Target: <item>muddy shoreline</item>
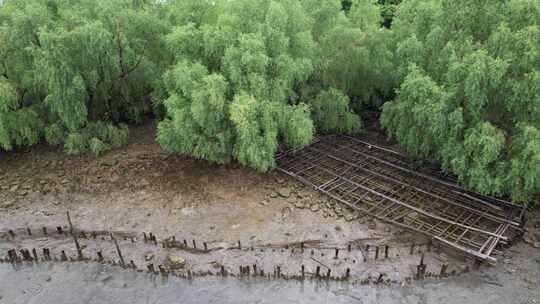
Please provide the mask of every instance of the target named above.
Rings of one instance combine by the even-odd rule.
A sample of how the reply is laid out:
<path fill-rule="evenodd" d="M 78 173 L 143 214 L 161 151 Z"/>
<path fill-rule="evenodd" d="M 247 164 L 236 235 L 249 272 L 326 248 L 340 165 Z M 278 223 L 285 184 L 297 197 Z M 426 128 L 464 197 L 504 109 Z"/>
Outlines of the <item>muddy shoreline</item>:
<path fill-rule="evenodd" d="M 280 174 L 274 173 L 263 175 L 234 165 L 220 166 L 179 156 L 169 155 L 160 149 L 153 139 L 154 130 L 152 124 L 133 129 L 130 144 L 125 148 L 109 152 L 101 158 L 86 156 L 69 157 L 50 147 L 36 147 L 25 153 L 6 153 L 0 157 L 0 254 L 4 254 L 10 249 L 50 248 L 58 257 L 62 249 L 70 258 L 77 255 L 72 238 L 67 234 L 60 236 L 54 234 L 56 227 L 61 226 L 67 231 L 66 211 L 70 212 L 76 229 L 86 231 L 87 237 L 81 239 L 85 254 L 94 259 L 99 250 L 112 261 L 118 258 L 107 231 L 116 234 L 127 261 L 132 261 L 143 270 L 149 264 L 170 266 L 171 260 L 177 262 L 178 273 L 219 272 L 222 265 L 229 273 L 239 273 L 239 266 L 254 265 L 268 273 L 279 267 L 283 275 L 298 275 L 302 264 L 312 274 L 319 265 L 323 272 L 330 268 L 334 276 L 341 277 L 349 270 L 351 283 L 373 278 L 382 278 L 397 288 L 415 276 L 417 265 L 423 253 L 429 272 L 437 274 L 443 264 L 449 264 L 448 273 L 460 274 L 470 270 L 473 261 L 434 244 L 429 247 L 425 238 L 351 211 Z M 527 236 L 528 243 L 519 243 L 505 252 L 496 267 L 485 267 L 464 276 L 470 277 L 476 288 L 490 288 L 483 278 L 486 273 L 496 277 L 500 288 L 522 288 L 524 294 L 537 298 L 540 270 L 535 258 L 540 255 L 540 250 L 534 248 L 537 228 L 531 227 L 533 233 Z M 32 267 L 22 267 L 20 271 L 1 265 L 0 278 L 24 275 L 32 279 Z M 439 287 L 441 293 L 449 292 L 455 277 L 430 283 Z M 143 233 L 157 236 L 157 245 L 144 241 Z M 416 292 L 430 294 L 418 283 L 413 283 Z M 260 291 L 271 287 L 257 282 L 253 287 Z M 101 266 L 82 266 L 92 273 Z M 174 238 L 178 246 L 162 247 Z M 96 239 L 91 237 L 92 231 L 104 232 Z M 68 276 L 77 276 L 70 271 L 57 270 Z M 48 227 L 49 236 L 41 235 L 43 227 Z M 540 218 L 537 213 L 531 213 L 533 223 Z M 273 283 L 287 291 L 291 287 Z M 508 274 L 509 266 L 519 270 Z M 462 287 L 462 294 L 468 294 L 470 290 Z M 46 266 L 37 266 L 36 274 Z M 31 237 L 27 232 L 28 227 L 34 232 Z M 11 236 L 8 230 L 14 230 L 16 237 Z M 226 288 L 216 283 L 218 290 Z M 116 270 L 109 269 L 113 277 Z M 386 245 L 390 252 L 385 256 Z M 500 302 L 505 303 L 530 303 L 526 302 Z M 335 258 L 336 247 L 340 251 Z M 64 267 L 54 265 L 52 269 Z"/>

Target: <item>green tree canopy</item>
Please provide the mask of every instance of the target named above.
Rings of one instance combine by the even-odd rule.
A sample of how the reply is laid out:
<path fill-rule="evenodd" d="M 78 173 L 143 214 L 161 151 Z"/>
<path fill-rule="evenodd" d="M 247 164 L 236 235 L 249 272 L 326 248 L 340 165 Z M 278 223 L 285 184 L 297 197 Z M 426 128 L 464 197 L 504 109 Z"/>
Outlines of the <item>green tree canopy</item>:
<path fill-rule="evenodd" d="M 168 52 L 174 64 L 163 76 L 161 95 L 165 100 L 166 117 L 159 125 L 158 140 L 167 150 L 221 163 L 237 160 L 260 171 L 266 171 L 274 166 L 274 156 L 280 142 L 289 147 L 300 147 L 309 143 L 316 129 L 325 132 L 357 132 L 361 127 L 360 118 L 349 108 L 349 99 L 337 90 L 350 90 L 343 80 L 322 76 L 335 63 L 345 61 L 340 55 L 349 56 L 349 50 L 332 53 L 330 44 L 339 41 L 346 48 L 352 44 L 345 41 L 353 34 L 340 36 L 337 32 L 355 24 L 342 13 L 340 1 L 305 0 L 301 1 L 263 0 L 215 1 L 193 1 L 174 1 L 170 5 L 170 18 L 176 26 L 165 38 Z M 371 22 L 379 20 L 366 19 L 358 25 L 358 33 Z M 372 51 L 362 49 L 356 57 L 360 57 Z"/>
<path fill-rule="evenodd" d="M 462 183 L 482 193 L 498 195 L 509 195 L 516 201 L 527 201 L 540 187 L 540 2 L 533 0 L 512 0 L 508 1 L 486 0 L 435 0 L 429 1 L 407 0 L 400 5 L 392 26 L 397 44 L 396 54 L 398 79 L 401 84 L 396 100 L 385 104 L 382 112 L 381 121 L 388 134 L 414 155 L 439 160 L 445 169 L 456 174 Z"/>
<path fill-rule="evenodd" d="M 96 153 L 121 144 L 127 141 L 127 127 L 117 124 L 121 122 L 136 122 L 141 120 L 143 114 L 151 110 L 147 99 L 152 90 L 153 80 L 161 75 L 161 37 L 166 28 L 154 12 L 151 6 L 141 1 L 124 0 L 104 1 L 78 0 L 38 0 L 34 1 L 12 0 L 5 3 L 0 10 L 0 146 L 7 151 L 15 146 L 34 144 L 44 137 L 52 144 L 64 144 L 67 153 L 81 153 L 91 150 Z"/>

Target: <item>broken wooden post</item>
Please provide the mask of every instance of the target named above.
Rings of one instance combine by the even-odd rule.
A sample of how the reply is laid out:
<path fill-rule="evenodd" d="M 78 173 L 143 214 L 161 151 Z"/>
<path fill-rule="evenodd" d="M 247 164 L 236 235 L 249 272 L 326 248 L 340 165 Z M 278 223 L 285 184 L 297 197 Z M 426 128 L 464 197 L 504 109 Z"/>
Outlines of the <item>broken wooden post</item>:
<path fill-rule="evenodd" d="M 30 228 L 31 227 L 27 227 L 27 232 L 29 236 L 32 236 L 32 232 Z"/>
<path fill-rule="evenodd" d="M 205 242 L 203 242 L 204 250 L 207 251 L 208 251 L 207 243 Z"/>
<path fill-rule="evenodd" d="M 79 260 L 83 260 L 83 258 L 82 249 L 80 245 L 71 220 L 69 211 L 66 212 L 66 213 L 69 225 L 70 231 L 74 240 L 76 248 L 78 254 L 78 258 Z"/>
<path fill-rule="evenodd" d="M 420 280 L 424 279 L 426 270 L 426 266 L 424 263 L 424 253 L 422 253 L 420 263 L 417 267 L 417 272 L 416 277 L 419 281 Z"/>
<path fill-rule="evenodd" d="M 328 267 L 326 279 L 330 279 L 331 275 L 331 269 L 329 268 Z"/>
<path fill-rule="evenodd" d="M 23 260 L 27 261 L 28 259 L 28 255 L 27 255 L 25 250 L 24 249 L 20 249 L 19 252 L 20 252 L 23 259 Z"/>
<path fill-rule="evenodd" d="M 153 274 L 155 274 L 155 269 L 153 264 L 151 263 L 147 265 L 148 272 L 149 272 Z"/>
<path fill-rule="evenodd" d="M 148 240 L 147 236 L 145 232 L 143 232 L 143 236 L 144 242 L 145 244 Z"/>
<path fill-rule="evenodd" d="M 43 234 L 46 236 L 48 235 L 47 228 L 46 227 L 42 227 Z"/>
<path fill-rule="evenodd" d="M 126 265 L 123 257 L 119 246 L 117 241 L 114 237 L 112 233 L 113 232 L 110 232 L 110 236 L 114 243 L 116 248 L 117 253 L 119 257 L 120 261 L 122 267 L 125 267 Z"/>
<path fill-rule="evenodd" d="M 13 230 L 9 230 L 8 232 L 11 237 L 14 238 L 15 238 L 15 234 Z"/>
<path fill-rule="evenodd" d="M 9 249 L 8 252 L 8 256 L 9 260 L 11 263 L 15 263 L 16 261 L 16 252 L 14 255 L 14 251 L 13 249 Z"/>
<path fill-rule="evenodd" d="M 133 260 L 130 260 L 130 267 L 133 269 L 137 269 L 137 268 Z"/>
<path fill-rule="evenodd" d="M 197 248 L 196 244 L 196 240 L 194 239 L 192 240 L 193 248 L 196 249 Z"/>
<path fill-rule="evenodd" d="M 448 265 L 447 263 L 443 263 L 441 266 L 441 268 L 439 276 L 442 277 L 446 277 L 447 275 L 447 271 Z"/>
<path fill-rule="evenodd" d="M 385 259 L 387 259 L 389 255 L 389 246 L 387 245 L 385 245 Z"/>
<path fill-rule="evenodd" d="M 168 273 L 167 272 L 163 266 L 164 265 L 158 265 L 158 267 L 159 271 L 162 276 L 167 276 Z"/>
<path fill-rule="evenodd" d="M 350 277 L 350 268 L 346 268 L 345 279 L 347 279 L 347 281 Z"/>
<path fill-rule="evenodd" d="M 241 247 L 241 243 L 239 239 L 238 242 L 238 249 L 239 249 L 243 248 Z"/>
<path fill-rule="evenodd" d="M 35 261 L 38 262 L 39 262 L 39 258 L 37 252 L 35 248 L 32 249 L 32 254 Z"/>
<path fill-rule="evenodd" d="M 220 268 L 220 271 L 222 276 L 225 276 L 226 275 L 225 268 L 222 264 Z"/>
<path fill-rule="evenodd" d="M 99 251 L 97 252 L 98 262 L 102 262 L 104 259 L 102 253 L 102 251 Z"/>
<path fill-rule="evenodd" d="M 62 250 L 61 253 L 61 261 L 67 261 L 68 259 L 66 254 L 64 250 Z"/>
<path fill-rule="evenodd" d="M 335 248 L 335 255 L 334 259 L 337 259 L 338 258 L 339 250 L 338 248 Z"/>
<path fill-rule="evenodd" d="M 61 226 L 57 226 L 56 229 L 58 234 L 63 234 L 63 230 Z"/>
<path fill-rule="evenodd" d="M 349 242 L 348 247 L 348 252 L 351 252 L 352 248 L 351 244 Z"/>
<path fill-rule="evenodd" d="M 13 263 L 12 249 L 8 249 L 8 253 L 7 251 L 8 257 L 8 261 L 11 263 Z"/>
<path fill-rule="evenodd" d="M 277 277 L 280 278 L 281 276 L 281 267 L 279 266 L 277 266 Z"/>
<path fill-rule="evenodd" d="M 301 268 L 301 278 L 304 279 L 305 275 L 305 267 L 302 263 Z"/>
<path fill-rule="evenodd" d="M 376 246 L 375 249 L 375 259 L 377 260 L 379 256 L 379 246 Z"/>
<path fill-rule="evenodd" d="M 320 266 L 317 266 L 316 269 L 316 277 L 319 277 L 320 275 Z"/>
<path fill-rule="evenodd" d="M 304 253 L 304 242 L 301 242 L 301 253 Z"/>
<path fill-rule="evenodd" d="M 183 241 L 185 247 L 189 246 L 187 245 L 187 241 L 185 238 Z"/>

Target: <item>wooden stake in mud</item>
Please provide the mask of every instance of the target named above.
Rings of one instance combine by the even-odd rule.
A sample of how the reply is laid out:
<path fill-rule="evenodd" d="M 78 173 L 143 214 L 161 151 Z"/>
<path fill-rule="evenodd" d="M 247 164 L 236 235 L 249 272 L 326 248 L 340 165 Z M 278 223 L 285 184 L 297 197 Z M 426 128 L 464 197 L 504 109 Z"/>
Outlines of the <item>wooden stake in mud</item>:
<path fill-rule="evenodd" d="M 14 238 L 15 238 L 15 234 L 13 230 L 9 230 L 8 232 L 11 237 Z"/>
<path fill-rule="evenodd" d="M 335 255 L 334 259 L 337 259 L 338 258 L 339 250 L 338 248 L 335 248 Z"/>
<path fill-rule="evenodd" d="M 46 236 L 48 235 L 47 228 L 46 227 L 42 227 L 43 234 Z"/>
<path fill-rule="evenodd" d="M 348 252 L 351 252 L 352 247 L 351 244 L 348 244 Z"/>
<path fill-rule="evenodd" d="M 345 279 L 349 279 L 350 277 L 350 268 L 347 268 L 346 271 L 345 275 Z"/>
<path fill-rule="evenodd" d="M 74 230 L 73 225 L 71 220 L 69 211 L 66 212 L 70 230 L 70 232 L 74 240 L 76 248 L 78 254 L 78 258 L 79 260 L 83 260 L 84 256 L 83 258 L 82 250 L 80 245 L 76 234 Z"/>
<path fill-rule="evenodd" d="M 242 249 L 240 240 L 238 240 L 238 249 Z"/>
<path fill-rule="evenodd" d="M 305 275 L 305 267 L 302 263 L 301 268 L 301 278 L 304 279 Z"/>
<path fill-rule="evenodd" d="M 35 248 L 32 249 L 32 254 L 35 261 L 38 262 L 39 262 L 39 258 L 37 252 Z"/>
<path fill-rule="evenodd" d="M 222 276 L 225 276 L 226 275 L 225 268 L 222 264 L 221 267 L 220 271 Z"/>
<path fill-rule="evenodd" d="M 148 264 L 147 267 L 148 271 L 153 274 L 155 274 L 155 271 L 154 266 L 151 262 L 151 264 Z"/>
<path fill-rule="evenodd" d="M 387 245 L 385 245 L 385 259 L 387 259 L 389 255 L 389 246 Z"/>
<path fill-rule="evenodd" d="M 375 259 L 377 260 L 379 256 L 379 246 L 376 246 L 375 249 Z"/>
<path fill-rule="evenodd" d="M 204 250 L 207 251 L 208 251 L 207 243 L 205 242 L 203 242 Z"/>
<path fill-rule="evenodd" d="M 197 248 L 196 244 L 196 240 L 193 239 L 192 244 L 193 242 L 193 248 L 196 249 Z"/>
<path fill-rule="evenodd" d="M 27 227 L 27 232 L 29 236 L 32 236 L 32 232 L 30 228 L 31 227 Z"/>
<path fill-rule="evenodd" d="M 61 253 L 61 261 L 67 261 L 68 259 L 66 254 L 64 250 L 62 250 Z"/>
<path fill-rule="evenodd" d="M 15 263 L 17 259 L 16 257 L 16 253 L 15 250 L 11 249 L 9 250 L 8 251 L 8 256 L 9 260 L 11 263 Z"/>
<path fill-rule="evenodd" d="M 97 254 L 98 258 L 98 262 L 102 262 L 104 260 L 103 256 L 102 251 L 98 251 Z"/>
<path fill-rule="evenodd" d="M 443 263 L 441 266 L 440 275 L 439 273 L 440 277 L 446 277 L 447 275 L 447 271 L 448 265 L 447 263 Z"/>
<path fill-rule="evenodd" d="M 148 240 L 147 236 L 145 232 L 143 232 L 143 236 L 144 242 L 145 244 Z"/>
<path fill-rule="evenodd" d="M 424 263 L 424 253 L 422 253 L 420 263 L 417 267 L 417 273 L 416 277 L 419 281 L 420 280 L 424 279 L 426 270 L 426 266 Z"/>
<path fill-rule="evenodd" d="M 301 253 L 304 253 L 304 242 L 301 242 Z"/>
<path fill-rule="evenodd" d="M 56 229 L 58 234 L 63 234 L 63 230 L 61 226 L 57 226 Z"/>
<path fill-rule="evenodd" d="M 331 271 L 330 267 L 327 271 L 327 275 L 326 278 L 327 280 L 330 279 L 331 275 Z"/>
<path fill-rule="evenodd" d="M 158 265 L 159 272 L 160 272 L 162 276 L 166 276 L 167 275 L 167 271 L 165 269 L 162 265 Z"/>
<path fill-rule="evenodd" d="M 120 261 L 122 267 L 125 267 L 126 265 L 119 246 L 117 241 L 114 237 L 111 231 L 110 233 L 111 239 L 112 239 L 115 245 L 117 253 L 119 257 Z"/>
<path fill-rule="evenodd" d="M 319 277 L 320 275 L 320 266 L 317 266 L 316 269 L 316 277 Z"/>

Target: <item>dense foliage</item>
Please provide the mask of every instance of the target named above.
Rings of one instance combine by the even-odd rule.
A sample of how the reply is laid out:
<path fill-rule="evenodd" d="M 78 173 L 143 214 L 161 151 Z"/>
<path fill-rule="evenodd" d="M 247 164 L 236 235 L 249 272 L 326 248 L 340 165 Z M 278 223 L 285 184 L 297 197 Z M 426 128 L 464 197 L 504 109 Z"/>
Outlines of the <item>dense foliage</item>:
<path fill-rule="evenodd" d="M 161 76 L 160 52 L 161 36 L 166 27 L 144 3 L 130 0 L 101 1 L 83 0 L 10 0 L 0 8 L 0 146 L 7 151 L 15 146 L 36 144 L 43 136 L 50 144 L 63 144 L 66 152 L 75 154 L 91 151 L 97 154 L 109 148 L 121 145 L 127 141 L 128 128 L 118 122 L 138 122 L 144 113 L 148 112 L 150 103 L 145 100 L 152 90 L 152 79 Z"/>
<path fill-rule="evenodd" d="M 157 119 L 159 143 L 169 151 L 221 163 L 236 161 L 264 172 L 274 167 L 274 155 L 279 147 L 297 148 L 308 144 L 315 133 L 356 133 L 361 131 L 366 110 L 382 111 L 380 121 L 387 134 L 417 158 L 439 161 L 444 169 L 457 175 L 461 183 L 482 193 L 509 196 L 518 201 L 525 201 L 540 190 L 540 3 L 531 0 L 138 0 L 6 0 L 0 7 L 0 151 L 43 142 L 62 146 L 70 155 L 91 152 L 98 154 L 128 142 L 128 124 L 137 123 L 150 114 Z"/>
<path fill-rule="evenodd" d="M 401 83 L 397 99 L 384 105 L 381 121 L 390 136 L 394 138 L 413 155 L 439 160 L 444 168 L 456 174 L 462 183 L 480 192 L 499 195 L 508 193 L 514 200 L 525 201 L 540 188 L 540 2 L 533 0 L 447 0 L 437 1 L 409 0 L 401 4 L 393 23 L 397 44 L 396 57 L 400 59 L 396 67 Z"/>
<path fill-rule="evenodd" d="M 166 117 L 159 125 L 158 140 L 168 150 L 222 163 L 235 159 L 260 171 L 266 171 L 274 166 L 274 156 L 280 142 L 293 149 L 308 144 L 317 128 L 321 132 L 358 132 L 361 127 L 360 118 L 352 112 L 347 94 L 359 95 L 368 98 L 373 94 L 375 85 L 382 77 L 381 72 L 391 55 L 380 51 L 384 44 L 379 44 L 379 14 L 375 5 L 367 1 L 356 1 L 351 9 L 350 18 L 344 14 L 339 1 L 306 0 L 302 1 L 265 0 L 209 1 L 175 1 L 170 8 L 171 21 L 177 25 L 165 38 L 167 48 L 174 64 L 163 76 L 163 95 L 165 99 Z M 365 85 L 353 87 L 359 78 L 366 80 Z M 372 15 L 359 13 L 363 9 L 371 9 Z"/>

